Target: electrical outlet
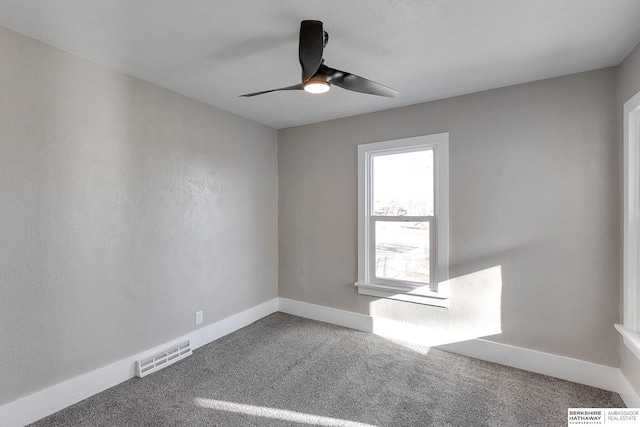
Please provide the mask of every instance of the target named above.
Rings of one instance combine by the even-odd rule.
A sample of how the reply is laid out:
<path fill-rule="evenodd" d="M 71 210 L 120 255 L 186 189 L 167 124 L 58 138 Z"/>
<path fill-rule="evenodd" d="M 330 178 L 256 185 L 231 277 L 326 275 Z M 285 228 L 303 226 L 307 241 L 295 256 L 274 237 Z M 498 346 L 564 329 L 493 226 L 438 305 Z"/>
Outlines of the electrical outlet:
<path fill-rule="evenodd" d="M 195 313 L 195 324 L 197 325 L 202 323 L 203 321 L 203 311 L 199 311 Z"/>

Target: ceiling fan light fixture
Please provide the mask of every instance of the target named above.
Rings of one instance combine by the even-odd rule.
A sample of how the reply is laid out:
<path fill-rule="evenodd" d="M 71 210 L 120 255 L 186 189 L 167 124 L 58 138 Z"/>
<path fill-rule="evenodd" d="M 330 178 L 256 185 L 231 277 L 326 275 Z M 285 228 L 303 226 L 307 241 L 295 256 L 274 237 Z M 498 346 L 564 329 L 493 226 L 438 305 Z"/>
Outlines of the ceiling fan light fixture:
<path fill-rule="evenodd" d="M 332 85 L 351 91 L 380 96 L 393 97 L 399 94 L 396 90 L 356 75 L 328 67 L 324 63 L 323 52 L 328 40 L 328 33 L 324 31 L 322 22 L 314 20 L 305 20 L 301 22 L 299 42 L 298 56 L 302 71 L 302 82 L 295 85 L 241 95 L 243 97 L 250 97 L 278 91 L 303 90 L 312 94 L 319 94 L 328 92 Z"/>
<path fill-rule="evenodd" d="M 307 82 L 304 86 L 304 90 L 309 93 L 316 94 L 325 93 L 330 90 L 330 84 L 325 81 L 321 81 L 316 80 Z"/>

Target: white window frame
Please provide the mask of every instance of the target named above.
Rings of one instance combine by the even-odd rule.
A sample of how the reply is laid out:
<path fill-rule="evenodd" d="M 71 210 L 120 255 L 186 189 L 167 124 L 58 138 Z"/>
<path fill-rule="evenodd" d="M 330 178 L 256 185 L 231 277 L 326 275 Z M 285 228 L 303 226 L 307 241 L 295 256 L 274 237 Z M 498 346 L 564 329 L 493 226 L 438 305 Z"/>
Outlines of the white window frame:
<path fill-rule="evenodd" d="M 449 259 L 449 133 L 435 134 L 358 145 L 358 280 L 355 284 L 359 294 L 449 308 L 448 270 Z M 427 286 L 416 286 L 408 282 L 387 281 L 376 279 L 370 267 L 371 260 L 375 251 L 372 228 L 376 224 L 371 219 L 372 188 L 371 183 L 371 172 L 372 157 L 375 155 L 414 151 L 425 148 L 433 150 L 434 158 L 434 218 L 430 219 L 430 236 L 436 248 L 430 253 L 434 259 L 430 259 L 432 283 Z"/>
<path fill-rule="evenodd" d="M 614 325 L 623 337 L 625 345 L 640 359 L 640 92 L 624 103 L 624 176 L 623 239 L 624 243 L 623 252 L 623 304 L 624 318 L 623 325 Z"/>

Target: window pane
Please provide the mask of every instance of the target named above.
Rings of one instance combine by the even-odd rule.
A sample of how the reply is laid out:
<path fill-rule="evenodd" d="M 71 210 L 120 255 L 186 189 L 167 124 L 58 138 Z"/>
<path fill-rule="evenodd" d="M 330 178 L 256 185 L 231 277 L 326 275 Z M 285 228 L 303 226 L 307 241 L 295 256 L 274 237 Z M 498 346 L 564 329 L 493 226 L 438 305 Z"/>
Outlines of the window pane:
<path fill-rule="evenodd" d="M 434 188 L 433 149 L 394 154 L 378 155 L 373 156 L 373 215 L 384 216 L 396 216 L 400 215 L 419 216 L 432 216 L 434 211 Z"/>
<path fill-rule="evenodd" d="M 375 276 L 379 278 L 429 283 L 430 279 L 429 252 L 430 235 L 429 222 L 383 221 L 375 221 Z"/>

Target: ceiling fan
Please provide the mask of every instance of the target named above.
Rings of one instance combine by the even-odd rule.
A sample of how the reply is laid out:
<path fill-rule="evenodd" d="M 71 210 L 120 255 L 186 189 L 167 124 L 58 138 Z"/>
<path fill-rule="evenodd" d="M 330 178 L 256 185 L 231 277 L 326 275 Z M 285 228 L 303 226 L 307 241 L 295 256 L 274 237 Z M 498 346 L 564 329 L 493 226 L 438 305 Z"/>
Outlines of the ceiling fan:
<path fill-rule="evenodd" d="M 313 20 L 305 20 L 301 22 L 299 44 L 299 59 L 302 69 L 302 82 L 296 85 L 241 95 L 243 97 L 249 97 L 277 91 L 304 90 L 310 93 L 323 93 L 329 91 L 332 84 L 348 90 L 369 94 L 390 97 L 396 96 L 399 92 L 386 86 L 353 74 L 328 67 L 324 63 L 323 50 L 328 41 L 328 33 L 324 31 L 322 22 Z"/>

